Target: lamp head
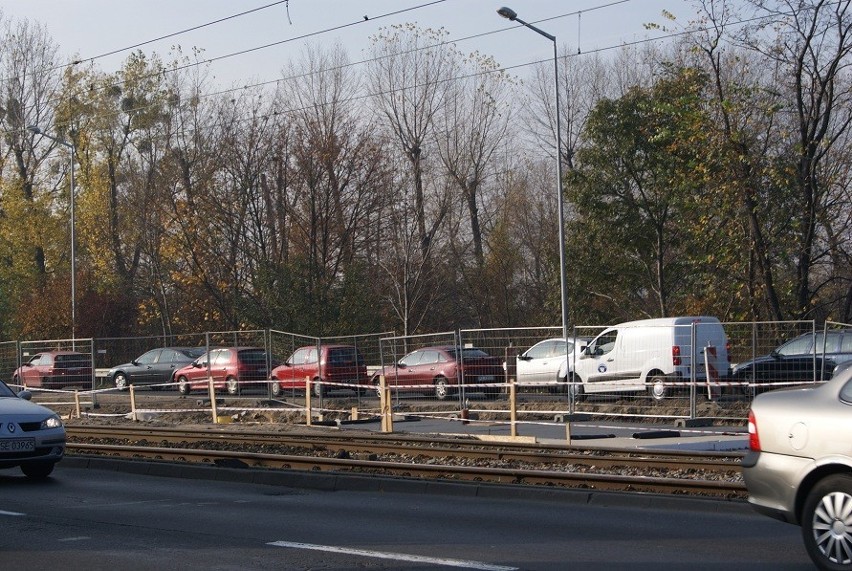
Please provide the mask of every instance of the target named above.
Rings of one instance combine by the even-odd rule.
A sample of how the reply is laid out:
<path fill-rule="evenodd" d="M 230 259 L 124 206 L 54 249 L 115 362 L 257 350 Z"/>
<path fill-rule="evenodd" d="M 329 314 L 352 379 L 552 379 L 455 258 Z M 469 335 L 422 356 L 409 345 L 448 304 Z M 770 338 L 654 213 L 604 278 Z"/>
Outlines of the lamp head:
<path fill-rule="evenodd" d="M 502 7 L 496 11 L 499 15 L 512 21 L 516 20 L 518 14 L 513 10 L 507 7 Z"/>

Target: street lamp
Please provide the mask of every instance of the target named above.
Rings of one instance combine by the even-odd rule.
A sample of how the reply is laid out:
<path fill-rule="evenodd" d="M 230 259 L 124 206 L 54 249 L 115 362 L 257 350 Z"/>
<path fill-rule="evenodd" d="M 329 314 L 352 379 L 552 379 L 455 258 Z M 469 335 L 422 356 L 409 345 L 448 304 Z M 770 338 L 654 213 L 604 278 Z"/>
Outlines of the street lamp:
<path fill-rule="evenodd" d="M 43 132 L 37 125 L 28 125 L 27 130 L 34 134 L 43 136 L 51 140 L 60 145 L 68 147 L 70 152 L 70 195 L 71 239 L 71 251 L 70 255 L 71 263 L 71 310 L 72 332 L 72 339 L 76 339 L 76 246 L 75 223 L 75 191 L 74 160 L 75 148 L 73 142 L 69 142 L 50 135 Z"/>
<path fill-rule="evenodd" d="M 568 329 L 568 309 L 566 281 L 564 220 L 563 196 L 562 189 L 561 139 L 561 129 L 558 56 L 556 37 L 520 19 L 515 11 L 506 7 L 502 7 L 496 11 L 501 16 L 511 21 L 515 21 L 545 37 L 553 42 L 553 53 L 555 80 L 556 128 L 556 174 L 557 178 L 558 228 L 561 300 L 563 337 L 566 341 L 566 357 L 567 353 Z"/>

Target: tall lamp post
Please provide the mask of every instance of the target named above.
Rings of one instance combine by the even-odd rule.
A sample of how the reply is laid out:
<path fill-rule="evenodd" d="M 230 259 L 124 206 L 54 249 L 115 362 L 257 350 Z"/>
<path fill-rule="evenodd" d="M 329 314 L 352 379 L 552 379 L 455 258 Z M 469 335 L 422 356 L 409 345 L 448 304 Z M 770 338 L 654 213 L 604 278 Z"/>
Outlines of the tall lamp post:
<path fill-rule="evenodd" d="M 520 19 L 515 11 L 506 7 L 502 7 L 496 11 L 501 16 L 511 21 L 515 21 L 545 37 L 553 42 L 553 55 L 555 79 L 556 147 L 556 161 L 558 220 L 558 237 L 560 272 L 561 304 L 563 337 L 566 341 L 566 357 L 567 355 L 568 327 L 568 306 L 566 282 L 565 251 L 564 215 L 562 185 L 561 140 L 561 124 L 560 107 L 558 55 L 556 37 Z"/>
<path fill-rule="evenodd" d="M 50 135 L 43 132 L 37 125 L 30 125 L 26 129 L 34 134 L 43 136 L 53 141 L 58 144 L 69 148 L 70 154 L 70 208 L 71 226 L 70 230 L 71 238 L 70 242 L 71 250 L 70 256 L 71 264 L 71 310 L 72 332 L 72 339 L 76 339 L 76 245 L 75 222 L 75 191 L 74 160 L 75 148 L 73 142 L 69 142 Z"/>

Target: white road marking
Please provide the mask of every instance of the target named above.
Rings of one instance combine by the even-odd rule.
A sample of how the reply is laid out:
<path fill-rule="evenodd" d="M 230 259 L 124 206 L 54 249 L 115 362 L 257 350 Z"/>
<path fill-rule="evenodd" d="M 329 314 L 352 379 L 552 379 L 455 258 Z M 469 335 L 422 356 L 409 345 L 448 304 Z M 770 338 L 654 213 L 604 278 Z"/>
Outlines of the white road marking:
<path fill-rule="evenodd" d="M 87 540 L 91 540 L 91 537 L 87 536 L 80 536 L 76 537 L 71 537 L 58 539 L 58 541 L 62 542 L 83 541 Z"/>
<path fill-rule="evenodd" d="M 0 515 L 11 516 L 24 516 L 27 514 L 16 512 L 6 511 L 0 510 Z"/>
<path fill-rule="evenodd" d="M 517 571 L 518 567 L 501 566 L 475 561 L 439 558 L 405 554 L 356 549 L 344 547 L 282 541 L 268 542 L 269 545 L 288 548 L 321 551 L 375 558 L 445 566 L 450 567 L 456 567 L 486 571 Z"/>

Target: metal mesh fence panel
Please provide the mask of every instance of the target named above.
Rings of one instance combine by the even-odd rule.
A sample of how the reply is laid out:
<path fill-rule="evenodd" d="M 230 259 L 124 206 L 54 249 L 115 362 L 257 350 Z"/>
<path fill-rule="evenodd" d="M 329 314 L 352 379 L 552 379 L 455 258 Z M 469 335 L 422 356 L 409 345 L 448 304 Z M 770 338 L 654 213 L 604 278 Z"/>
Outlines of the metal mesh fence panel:
<path fill-rule="evenodd" d="M 47 405 L 69 404 L 69 394 L 77 390 L 92 391 L 95 385 L 95 374 L 92 339 L 64 339 L 58 340 L 26 341 L 19 344 L 19 358 L 20 366 L 12 373 L 12 384 L 24 387 L 33 392 L 34 400 Z"/>
<path fill-rule="evenodd" d="M 433 414 L 441 414 L 449 403 L 460 404 L 465 393 L 462 389 L 463 385 L 462 360 L 459 343 L 455 331 L 433 334 L 385 337 L 380 339 L 380 367 L 372 374 L 370 384 L 378 387 L 382 375 L 391 393 L 395 407 L 399 409 L 404 406 L 411 411 L 419 410 Z M 495 361 L 495 365 L 499 371 L 499 361 Z"/>
<path fill-rule="evenodd" d="M 12 383 L 13 374 L 20 365 L 18 345 L 17 341 L 0 342 L 0 379 L 8 383 Z M 17 391 L 20 387 L 11 387 Z"/>
<path fill-rule="evenodd" d="M 174 352 L 162 353 L 161 349 L 175 349 L 198 348 L 191 356 L 196 357 L 207 350 L 207 339 L 205 334 L 173 335 L 114 338 L 98 338 L 93 340 L 96 383 L 97 388 L 110 388 L 116 386 L 116 373 L 126 374 L 126 379 L 118 384 L 149 385 L 156 389 L 174 389 L 173 371 L 191 362 L 192 358 L 182 355 L 176 356 Z M 138 359 L 141 365 L 134 365 Z"/>

